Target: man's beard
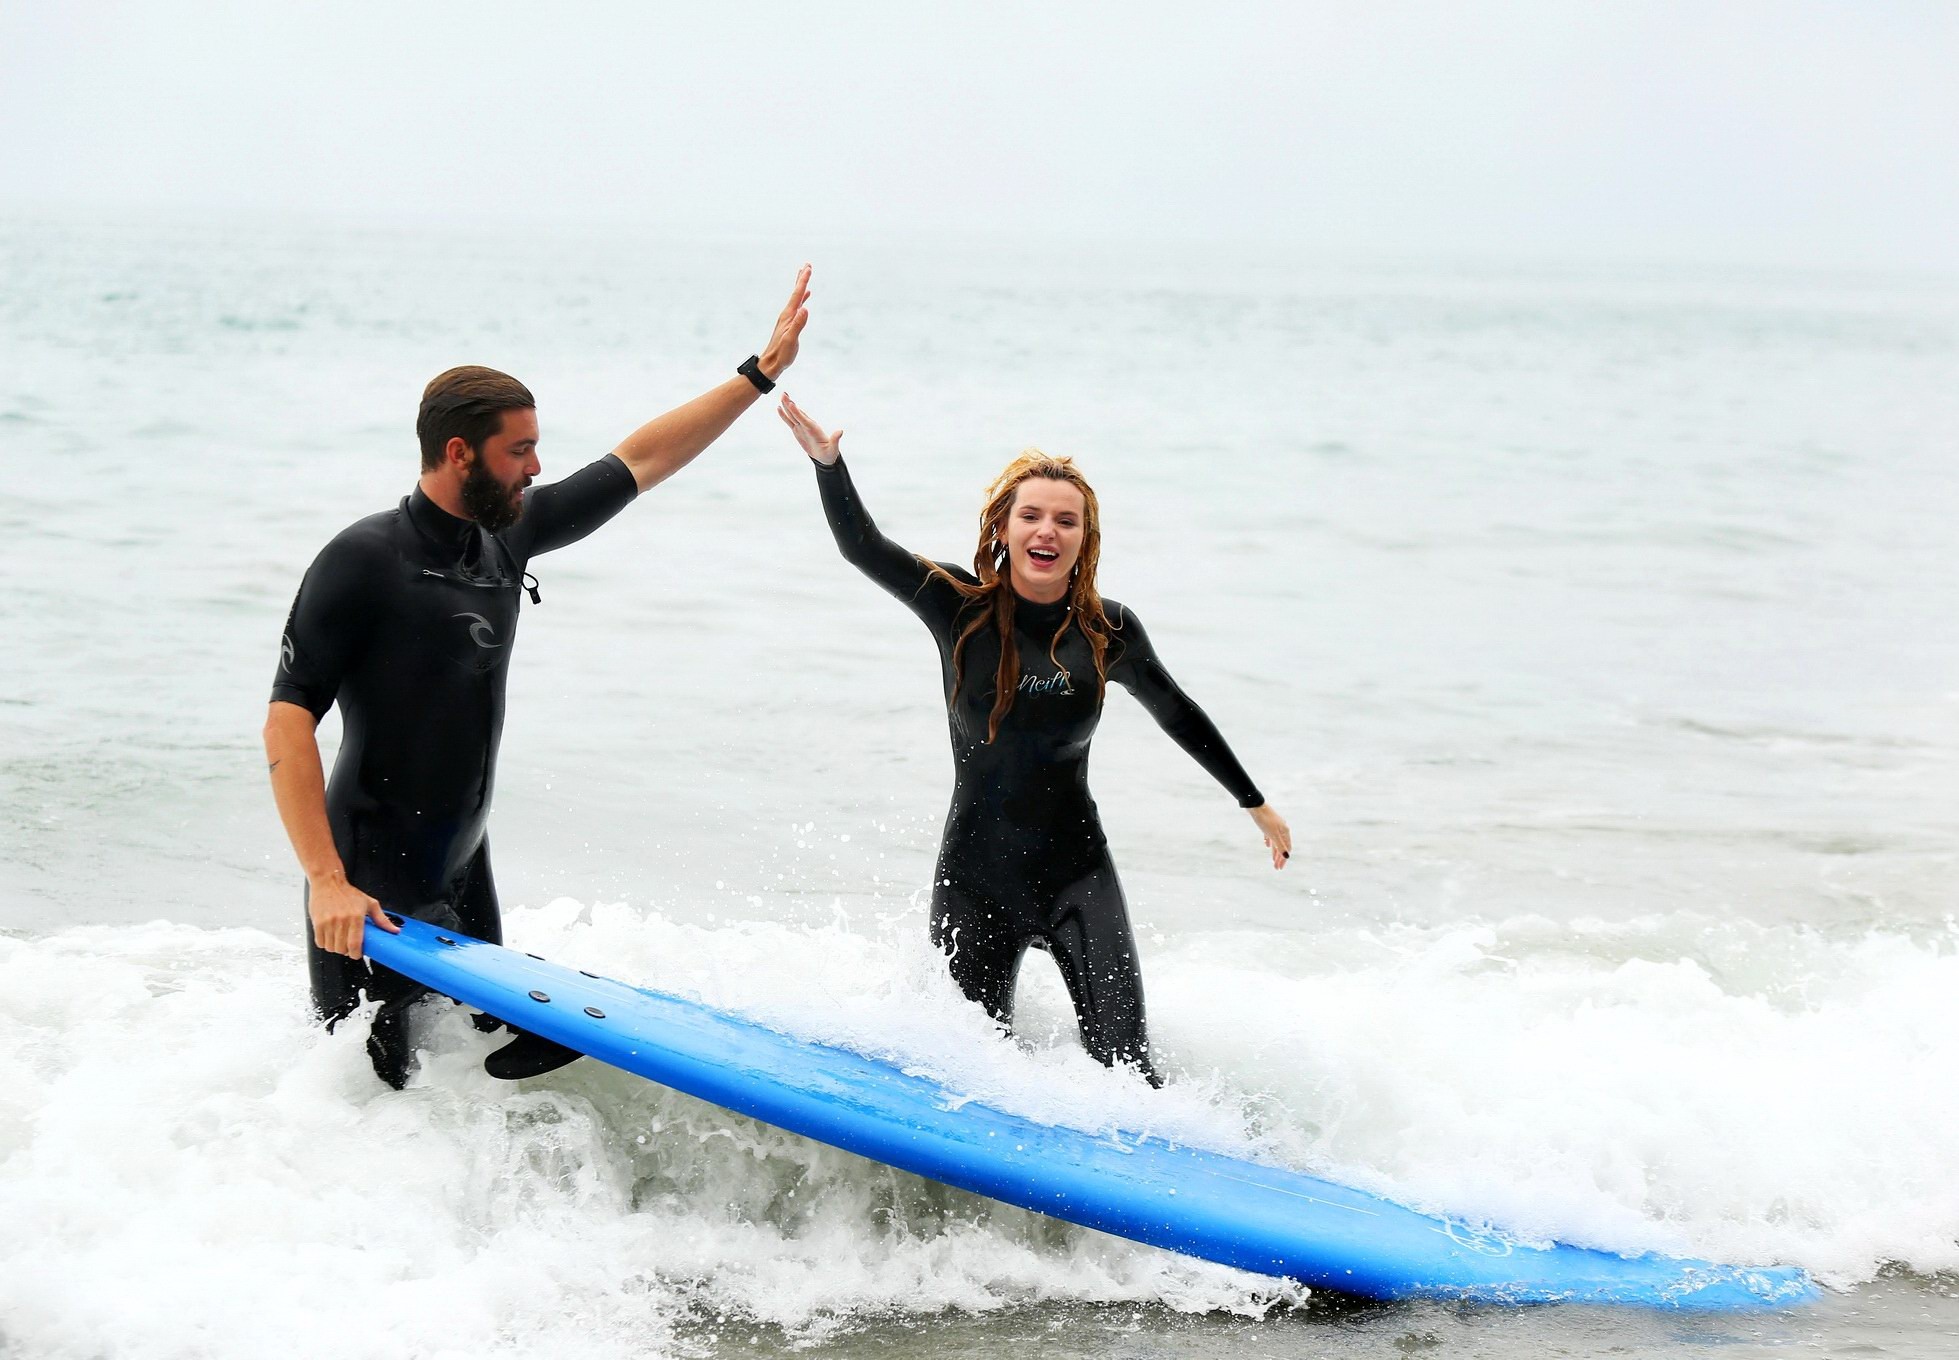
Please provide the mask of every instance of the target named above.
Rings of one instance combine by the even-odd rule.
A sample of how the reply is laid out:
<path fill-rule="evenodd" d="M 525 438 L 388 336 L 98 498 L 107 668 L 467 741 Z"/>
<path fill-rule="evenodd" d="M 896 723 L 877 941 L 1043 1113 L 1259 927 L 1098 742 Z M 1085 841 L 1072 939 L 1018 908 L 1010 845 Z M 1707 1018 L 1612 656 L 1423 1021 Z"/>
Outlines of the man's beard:
<path fill-rule="evenodd" d="M 489 532 L 500 532 L 515 523 L 521 515 L 523 506 L 522 497 L 513 497 L 511 489 L 491 475 L 480 458 L 471 465 L 461 489 L 462 505 L 469 516 Z"/>

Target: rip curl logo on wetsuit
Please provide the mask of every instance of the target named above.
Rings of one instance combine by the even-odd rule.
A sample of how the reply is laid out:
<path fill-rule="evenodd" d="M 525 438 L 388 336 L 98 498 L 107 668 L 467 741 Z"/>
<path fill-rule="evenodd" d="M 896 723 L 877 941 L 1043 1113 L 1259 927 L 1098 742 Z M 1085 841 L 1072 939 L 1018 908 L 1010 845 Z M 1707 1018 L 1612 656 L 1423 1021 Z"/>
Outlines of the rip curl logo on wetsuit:
<path fill-rule="evenodd" d="M 454 618 L 473 620 L 469 630 L 472 639 L 480 648 L 491 649 L 503 645 L 495 640 L 494 627 L 483 615 L 466 612 L 453 615 Z"/>
<path fill-rule="evenodd" d="M 1023 674 L 1017 687 L 1018 692 L 1024 694 L 1040 694 L 1055 693 L 1071 696 L 1074 692 L 1069 674 L 1064 671 L 1057 671 L 1053 676 L 1043 678 L 1030 674 Z"/>
<path fill-rule="evenodd" d="M 295 650 L 289 634 L 282 634 L 280 647 L 281 653 L 281 669 L 290 674 L 291 663 L 294 658 Z"/>

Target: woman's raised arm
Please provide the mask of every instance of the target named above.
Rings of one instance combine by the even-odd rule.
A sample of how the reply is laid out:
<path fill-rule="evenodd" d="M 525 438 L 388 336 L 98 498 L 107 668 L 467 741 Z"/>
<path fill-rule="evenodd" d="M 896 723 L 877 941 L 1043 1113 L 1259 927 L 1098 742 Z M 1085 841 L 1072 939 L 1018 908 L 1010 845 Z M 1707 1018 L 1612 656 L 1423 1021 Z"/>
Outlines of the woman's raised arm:
<path fill-rule="evenodd" d="M 881 533 L 864 505 L 840 457 L 841 430 L 828 434 L 785 395 L 777 410 L 815 466 L 825 514 L 840 552 L 849 562 L 923 617 L 930 607 L 921 595 L 935 598 L 951 590 L 938 581 L 936 590 L 922 589 L 936 580 L 923 560 Z"/>

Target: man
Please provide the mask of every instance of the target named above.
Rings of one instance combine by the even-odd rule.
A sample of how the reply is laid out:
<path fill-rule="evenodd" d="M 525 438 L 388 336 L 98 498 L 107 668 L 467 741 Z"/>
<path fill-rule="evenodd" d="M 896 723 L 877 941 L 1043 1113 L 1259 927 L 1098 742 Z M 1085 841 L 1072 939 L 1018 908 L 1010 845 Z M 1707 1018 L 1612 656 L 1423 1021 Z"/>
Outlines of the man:
<path fill-rule="evenodd" d="M 313 1003 L 329 1030 L 357 1007 L 363 988 L 379 1005 L 367 1047 L 378 1076 L 397 1089 L 407 1081 L 410 1057 L 404 1014 L 425 989 L 361 959 L 364 924 L 396 931 L 384 907 L 500 942 L 501 927 L 486 835 L 508 666 L 522 591 L 540 601 L 529 559 L 581 539 L 700 454 L 795 360 L 806 321 L 810 268 L 802 268 L 766 348 L 719 386 L 640 427 L 611 453 L 555 484 L 527 491 L 540 469 L 535 401 L 515 378 L 481 367 L 452 368 L 427 385 L 416 424 L 423 467 L 417 488 L 395 508 L 357 521 L 323 548 L 300 585 L 284 636 L 264 736 L 274 797 L 305 877 Z M 511 1079 L 549 1069 L 578 1055 L 521 1032 L 486 1062 L 493 1074 Z M 330 787 L 324 777 L 315 727 L 337 701 L 345 728 Z"/>

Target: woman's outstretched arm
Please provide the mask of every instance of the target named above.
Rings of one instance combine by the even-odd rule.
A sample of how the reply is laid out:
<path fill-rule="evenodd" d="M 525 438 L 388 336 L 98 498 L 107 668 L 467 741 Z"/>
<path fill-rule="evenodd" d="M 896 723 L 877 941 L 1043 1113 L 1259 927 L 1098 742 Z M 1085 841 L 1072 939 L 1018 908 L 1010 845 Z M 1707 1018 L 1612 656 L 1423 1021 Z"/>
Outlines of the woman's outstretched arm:
<path fill-rule="evenodd" d="M 1115 631 L 1114 647 L 1120 653 L 1109 669 L 1109 678 L 1128 689 L 1166 732 L 1235 798 L 1259 827 L 1276 869 L 1285 867 L 1291 851 L 1290 830 L 1282 817 L 1267 803 L 1208 715 L 1180 687 L 1156 654 L 1148 636 L 1135 614 L 1119 605 L 1110 609 Z"/>
<path fill-rule="evenodd" d="M 853 565 L 922 616 L 926 612 L 924 597 L 950 593 L 917 555 L 881 534 L 863 503 L 840 456 L 841 430 L 827 434 L 785 395 L 777 410 L 814 464 L 825 514 L 840 552 Z"/>

